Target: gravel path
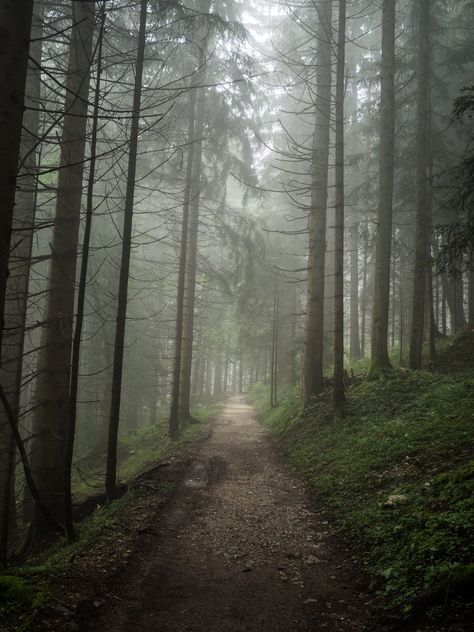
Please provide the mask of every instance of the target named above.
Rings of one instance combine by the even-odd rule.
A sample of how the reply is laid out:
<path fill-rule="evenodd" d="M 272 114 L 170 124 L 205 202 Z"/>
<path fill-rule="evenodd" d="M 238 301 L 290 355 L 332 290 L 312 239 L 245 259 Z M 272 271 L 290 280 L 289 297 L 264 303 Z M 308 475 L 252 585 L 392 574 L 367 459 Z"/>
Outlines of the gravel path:
<path fill-rule="evenodd" d="M 363 591 L 347 550 L 342 548 L 324 514 L 313 507 L 301 483 L 277 455 L 266 432 L 257 422 L 251 408 L 240 398 L 233 397 L 213 427 L 213 432 L 188 467 L 183 481 L 153 532 L 144 535 L 126 575 L 114 589 L 115 599 L 110 599 L 92 629 L 125 632 L 144 630 L 151 632 L 281 632 L 318 630 L 345 631 L 374 630 L 369 621 L 370 600 Z"/>

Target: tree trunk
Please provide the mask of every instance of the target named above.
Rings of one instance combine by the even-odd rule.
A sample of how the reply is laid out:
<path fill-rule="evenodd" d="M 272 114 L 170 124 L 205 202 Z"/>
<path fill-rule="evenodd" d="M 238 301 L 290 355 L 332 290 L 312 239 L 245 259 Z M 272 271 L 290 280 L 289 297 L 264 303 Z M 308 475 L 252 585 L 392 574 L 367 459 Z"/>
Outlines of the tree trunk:
<path fill-rule="evenodd" d="M 22 124 L 24 108 L 24 99 L 33 11 L 33 0 L 3 0 L 0 13 L 0 36 L 2 43 L 0 50 L 0 97 L 1 101 L 0 114 L 0 207 L 2 211 L 0 215 L 0 346 L 1 348 L 4 325 L 4 315 L 9 256 L 11 243 L 11 232 L 16 190 L 18 164 L 22 134 Z"/>
<path fill-rule="evenodd" d="M 277 281 L 275 279 L 274 287 L 273 308 L 272 331 L 271 369 L 271 384 L 270 403 L 272 407 L 277 406 L 278 402 L 278 337 L 279 305 L 279 290 Z"/>
<path fill-rule="evenodd" d="M 197 107 L 197 118 L 196 122 L 194 155 L 188 230 L 186 252 L 186 265 L 183 304 L 183 325 L 181 359 L 181 373 L 179 399 L 179 419 L 181 423 L 191 418 L 190 407 L 191 371 L 192 361 L 196 277 L 197 253 L 201 183 L 202 161 L 202 139 L 204 127 L 205 104 L 204 95 L 201 95 Z"/>
<path fill-rule="evenodd" d="M 342 414 L 345 401 L 344 368 L 344 213 L 345 209 L 344 180 L 344 109 L 346 20 L 347 7 L 346 0 L 339 0 L 338 40 L 337 45 L 336 101 L 336 153 L 335 176 L 336 189 L 335 220 L 335 281 L 334 304 L 334 375 L 333 400 L 335 409 L 338 414 Z"/>
<path fill-rule="evenodd" d="M 4 318 L 6 326 L 1 348 L 0 383 L 3 387 L 17 426 L 19 412 L 21 388 L 24 338 L 32 242 L 36 207 L 37 187 L 38 144 L 40 121 L 41 87 L 40 70 L 42 51 L 43 13 L 44 2 L 36 2 L 31 33 L 32 42 L 29 53 L 32 60 L 28 68 L 25 93 L 25 110 L 23 118 L 23 132 L 20 149 L 20 165 L 12 226 L 12 234 Z M 8 553 L 8 540 L 10 528 L 14 523 L 14 490 L 15 442 L 4 410 L 0 407 L 0 444 L 3 448 L 0 452 L 0 562 L 6 563 Z"/>
<path fill-rule="evenodd" d="M 369 239 L 368 222 L 365 222 L 365 226 L 363 236 L 363 263 L 362 280 L 361 303 L 361 355 L 364 359 L 366 350 L 366 334 L 367 328 L 366 324 L 368 301 L 368 257 Z"/>
<path fill-rule="evenodd" d="M 142 84 L 145 48 L 146 42 L 146 25 L 148 0 L 141 0 L 140 11 L 140 20 L 138 36 L 138 45 L 134 87 L 132 118 L 130 136 L 130 142 L 124 215 L 124 222 L 122 234 L 122 249 L 120 271 L 113 368 L 112 373 L 112 384 L 107 457 L 106 480 L 106 497 L 109 502 L 114 498 L 116 491 L 117 459 L 117 446 L 120 412 L 126 318 L 126 314 L 128 299 L 128 288 L 131 248 L 134 201 L 140 113 L 141 109 Z"/>
<path fill-rule="evenodd" d="M 468 328 L 473 330 L 474 326 L 474 254 L 471 257 L 470 263 L 467 274 L 468 276 Z"/>
<path fill-rule="evenodd" d="M 388 331 L 390 287 L 390 265 L 391 261 L 394 170 L 395 95 L 395 0 L 383 0 L 382 19 L 382 54 L 380 110 L 381 119 L 380 142 L 379 194 L 378 198 L 374 288 L 374 296 L 371 351 L 371 365 L 369 371 L 369 378 L 377 378 L 381 370 L 391 367 L 388 352 Z"/>
<path fill-rule="evenodd" d="M 326 238 L 326 223 L 328 188 L 328 172 L 331 105 L 332 0 L 321 0 L 318 4 L 319 14 L 319 22 L 317 30 L 317 37 L 319 50 L 316 83 L 315 118 L 311 172 L 311 205 L 309 213 L 309 234 L 308 279 L 302 384 L 302 405 L 306 407 L 313 396 L 321 392 L 323 384 L 324 297 Z"/>
<path fill-rule="evenodd" d="M 297 296 L 296 283 L 292 283 L 290 288 L 291 296 L 291 306 L 290 321 L 289 344 L 290 345 L 288 357 L 288 383 L 290 390 L 294 389 L 297 383 L 297 351 L 296 328 Z"/>
<path fill-rule="evenodd" d="M 428 134 L 429 106 L 428 102 L 430 62 L 430 0 L 420 0 L 419 6 L 418 49 L 418 81 L 417 92 L 416 179 L 417 199 L 414 274 L 410 339 L 409 365 L 410 369 L 421 369 L 422 359 L 427 269 L 429 257 L 429 245 L 431 237 L 428 232 L 427 225 L 430 221 L 428 210 L 429 205 L 428 194 Z"/>
<path fill-rule="evenodd" d="M 214 355 L 215 361 L 213 394 L 216 396 L 221 396 L 223 391 L 222 388 L 222 356 L 220 352 L 216 351 Z"/>
<path fill-rule="evenodd" d="M 179 406 L 181 386 L 182 364 L 183 337 L 184 300 L 185 290 L 186 270 L 188 239 L 189 217 L 193 172 L 195 144 L 196 85 L 190 93 L 188 131 L 188 140 L 189 146 L 187 159 L 186 176 L 180 244 L 180 253 L 176 304 L 177 308 L 175 331 L 174 352 L 174 362 L 172 384 L 170 413 L 168 425 L 169 436 L 175 440 L 179 435 Z"/>
<path fill-rule="evenodd" d="M 243 390 L 243 384 L 244 370 L 243 357 L 242 352 L 240 352 L 239 361 L 239 374 L 238 378 L 239 382 L 238 389 L 239 394 L 242 394 Z"/>
<path fill-rule="evenodd" d="M 73 24 L 69 52 L 59 174 L 58 179 L 56 212 L 51 250 L 48 297 L 47 323 L 39 361 L 39 373 L 37 391 L 38 406 L 34 424 L 35 448 L 33 452 L 33 468 L 39 491 L 51 513 L 58 519 L 62 519 L 64 508 L 64 482 L 66 435 L 68 422 L 72 335 L 76 273 L 87 123 L 87 115 L 94 26 L 95 3 L 91 2 L 73 3 Z M 42 513 L 35 512 L 35 523 L 40 532 L 45 525 Z"/>
<path fill-rule="evenodd" d="M 199 59 L 199 69 L 196 81 L 196 117 L 194 133 L 194 144 L 190 193 L 190 202 L 187 238 L 183 303 L 183 318 L 180 383 L 178 415 L 180 422 L 190 419 L 191 374 L 193 346 L 195 295 L 198 235 L 199 223 L 200 197 L 202 182 L 202 151 L 204 124 L 206 103 L 205 98 L 206 67 L 210 29 L 207 25 L 204 33 L 198 33 L 198 37 L 202 43 Z M 202 14 L 208 14 L 210 6 L 210 0 L 203 0 Z"/>
<path fill-rule="evenodd" d="M 355 221 L 350 230 L 351 247 L 350 262 L 350 288 L 350 359 L 354 361 L 361 359 L 361 348 L 359 318 L 359 223 Z"/>
<path fill-rule="evenodd" d="M 225 354 L 224 365 L 223 387 L 224 394 L 225 392 L 226 394 L 228 389 L 229 369 L 229 348 L 227 343 Z"/>
<path fill-rule="evenodd" d="M 67 428 L 64 483 L 65 507 L 64 506 L 65 526 L 69 541 L 73 541 L 75 537 L 75 532 L 72 513 L 72 500 L 71 475 L 76 427 L 78 386 L 79 386 L 80 352 L 84 319 L 85 297 L 87 283 L 90 243 L 93 214 L 97 140 L 101 91 L 102 51 L 105 16 L 105 1 L 101 9 L 101 23 L 98 37 L 97 56 L 97 70 L 91 139 L 90 144 L 90 162 L 87 191 L 87 200 L 81 264 L 78 292 L 76 321 L 73 339 L 71 365 L 71 375 L 69 401 L 69 423 Z"/>
<path fill-rule="evenodd" d="M 450 317 L 451 325 L 451 333 L 457 333 L 465 329 L 467 325 L 464 309 L 463 300 L 464 292 L 462 275 L 443 275 L 443 281 L 444 293 Z"/>

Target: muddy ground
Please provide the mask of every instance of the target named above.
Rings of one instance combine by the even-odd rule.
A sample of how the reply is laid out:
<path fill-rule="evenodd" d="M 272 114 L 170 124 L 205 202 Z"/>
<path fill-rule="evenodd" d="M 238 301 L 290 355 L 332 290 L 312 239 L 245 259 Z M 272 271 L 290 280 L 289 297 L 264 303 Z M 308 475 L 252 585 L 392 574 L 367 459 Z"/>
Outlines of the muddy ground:
<path fill-rule="evenodd" d="M 241 632 L 366 631 L 405 630 L 456 631 L 470 628 L 396 623 L 381 618 L 353 552 L 346 545 L 326 514 L 308 494 L 301 482 L 279 454 L 267 432 L 258 422 L 252 409 L 239 397 L 232 397 L 198 443 L 193 443 L 137 482 L 139 492 L 134 503 L 126 506 L 120 529 L 92 543 L 89 549 L 71 558 L 68 570 L 57 582 L 54 602 L 38 612 L 33 632 Z M 163 495 L 163 488 L 179 483 L 173 493 Z"/>
<path fill-rule="evenodd" d="M 127 574 L 119 576 L 109 590 L 112 595 L 85 624 L 85 629 L 124 632 L 143 630 L 161 632 L 263 632 L 321 630 L 354 632 L 373 629 L 372 603 L 348 550 L 341 549 L 325 514 L 314 508 L 301 483 L 277 455 L 266 432 L 257 422 L 252 409 L 239 398 L 231 398 L 213 426 L 212 432 L 188 466 L 178 489 L 165 511 L 160 512 L 152 529 L 145 533 L 128 564 Z"/>

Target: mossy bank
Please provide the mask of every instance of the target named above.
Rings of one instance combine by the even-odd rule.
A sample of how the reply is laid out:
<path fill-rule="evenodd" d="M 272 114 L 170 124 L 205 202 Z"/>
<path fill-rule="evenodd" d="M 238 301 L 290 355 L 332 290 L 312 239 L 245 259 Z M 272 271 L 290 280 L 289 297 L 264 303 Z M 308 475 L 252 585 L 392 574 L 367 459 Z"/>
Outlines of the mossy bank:
<path fill-rule="evenodd" d="M 430 610 L 448 602 L 452 596 L 474 594 L 474 451 L 474 367 L 466 361 L 456 363 L 456 346 L 465 355 L 466 342 L 472 343 L 473 335 L 469 334 L 446 353 L 447 371 L 443 372 L 443 357 L 433 371 L 395 372 L 387 378 L 372 382 L 365 381 L 349 388 L 345 418 L 335 418 L 332 413 L 330 399 L 321 398 L 302 416 L 297 395 L 285 396 L 278 407 L 270 409 L 265 387 L 258 385 L 249 396 L 267 426 L 278 437 L 289 459 L 331 511 L 359 552 L 371 579 L 372 587 L 380 596 L 382 603 L 402 617 L 422 609 Z"/>

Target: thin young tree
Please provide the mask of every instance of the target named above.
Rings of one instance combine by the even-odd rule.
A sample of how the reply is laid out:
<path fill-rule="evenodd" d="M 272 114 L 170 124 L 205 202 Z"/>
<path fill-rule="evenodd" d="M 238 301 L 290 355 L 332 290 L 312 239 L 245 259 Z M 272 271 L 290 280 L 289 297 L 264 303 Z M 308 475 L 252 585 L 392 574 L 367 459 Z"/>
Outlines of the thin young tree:
<path fill-rule="evenodd" d="M 148 0 L 141 0 L 138 36 L 138 44 L 135 75 L 128 161 L 127 178 L 122 236 L 122 251 L 121 255 L 114 353 L 108 439 L 107 454 L 106 477 L 105 485 L 107 501 L 111 501 L 116 495 L 117 463 L 117 447 L 120 413 L 126 321 L 126 316 L 128 300 L 128 290 L 132 236 L 134 201 L 138 147 L 139 123 L 141 108 L 143 72 L 146 41 L 146 28 Z"/>
<path fill-rule="evenodd" d="M 416 221 L 414 275 L 410 337 L 409 368 L 414 369 L 420 369 L 422 362 L 426 301 L 426 289 L 429 252 L 431 236 L 427 233 L 429 200 L 428 191 L 428 173 L 429 117 L 428 113 L 429 101 L 430 53 L 430 21 L 431 13 L 429 0 L 421 0 L 418 4 L 418 32 L 417 103 L 416 162 Z"/>
<path fill-rule="evenodd" d="M 335 106 L 336 110 L 335 187 L 335 282 L 334 305 L 334 375 L 333 400 L 335 409 L 338 414 L 343 414 L 345 399 L 344 368 L 344 213 L 345 209 L 344 168 L 345 153 L 344 148 L 344 112 L 346 25 L 347 5 L 346 0 L 339 0 L 337 55 L 336 88 Z"/>
<path fill-rule="evenodd" d="M 331 101 L 332 74 L 331 70 L 332 50 L 332 0 L 320 0 L 318 5 L 319 20 L 317 30 L 318 51 L 316 75 L 315 117 L 311 169 L 311 200 L 309 214 L 309 235 L 308 278 L 302 383 L 302 406 L 306 407 L 313 396 L 321 392 L 323 385 L 324 288 L 325 282 L 326 225 L 328 186 Z"/>
<path fill-rule="evenodd" d="M 168 428 L 169 434 L 172 439 L 176 439 L 179 434 L 179 408 L 181 385 L 184 305 L 188 238 L 189 218 L 195 147 L 195 125 L 197 88 L 196 84 L 191 91 L 189 97 L 188 142 L 189 143 L 187 159 L 183 208 L 180 242 L 180 250 L 176 305 L 176 316 L 174 350 L 174 361 L 171 390 L 171 401 Z"/>
<path fill-rule="evenodd" d="M 90 162 L 87 187 L 85 222 L 82 249 L 81 265 L 79 278 L 76 319 L 73 338 L 71 365 L 71 376 L 69 400 L 69 421 L 67 430 L 64 481 L 64 509 L 65 527 L 69 541 L 75 540 L 75 531 L 72 513 L 72 498 L 71 479 L 77 411 L 77 400 L 79 381 L 80 355 L 83 326 L 91 233 L 93 216 L 94 188 L 96 173 L 96 157 L 101 89 L 102 56 L 105 16 L 105 2 L 102 3 L 97 49 L 97 66 L 92 119 L 92 125 L 90 145 Z"/>
<path fill-rule="evenodd" d="M 198 248 L 199 216 L 202 181 L 203 153 L 203 137 L 206 111 L 205 88 L 207 69 L 209 40 L 212 30 L 211 24 L 207 18 L 211 4 L 209 0 L 204 0 L 200 6 L 202 22 L 197 29 L 197 40 L 200 46 L 199 61 L 194 91 L 195 91 L 193 143 L 191 179 L 189 183 L 190 202 L 187 234 L 183 302 L 183 323 L 181 339 L 180 370 L 180 381 L 178 414 L 180 422 L 185 422 L 191 418 L 190 404 L 191 400 L 191 381 L 196 279 L 196 271 Z"/>
<path fill-rule="evenodd" d="M 380 112 L 379 184 L 377 214 L 376 246 L 374 278 L 374 295 L 371 348 L 371 363 L 369 371 L 369 379 L 377 378 L 383 370 L 391 367 L 388 351 L 388 334 L 390 291 L 390 270 L 392 241 L 395 131 L 395 36 L 396 14 L 395 8 L 396 0 L 384 0 L 382 10 L 382 46 Z"/>

